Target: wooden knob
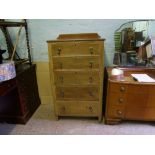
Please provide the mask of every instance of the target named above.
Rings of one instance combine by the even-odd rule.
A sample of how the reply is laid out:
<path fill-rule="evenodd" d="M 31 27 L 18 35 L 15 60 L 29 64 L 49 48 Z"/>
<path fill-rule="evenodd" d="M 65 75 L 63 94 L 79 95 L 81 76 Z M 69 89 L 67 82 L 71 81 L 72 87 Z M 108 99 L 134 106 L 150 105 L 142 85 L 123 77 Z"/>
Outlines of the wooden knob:
<path fill-rule="evenodd" d="M 119 98 L 119 103 L 123 103 L 123 98 Z"/>
<path fill-rule="evenodd" d="M 93 92 L 90 91 L 88 92 L 91 97 L 95 97 L 94 96 Z"/>
<path fill-rule="evenodd" d="M 122 115 L 122 111 L 121 110 L 117 110 L 117 114 L 120 115 Z"/>
<path fill-rule="evenodd" d="M 93 47 L 89 47 L 90 54 L 91 54 L 95 53 L 93 51 Z"/>
<path fill-rule="evenodd" d="M 121 92 L 124 92 L 125 91 L 125 87 L 121 86 L 120 89 Z"/>
<path fill-rule="evenodd" d="M 58 48 L 58 50 L 57 54 L 60 55 L 61 53 L 61 48 Z"/>
<path fill-rule="evenodd" d="M 93 111 L 93 109 L 90 105 L 89 109 L 92 113 Z"/>
<path fill-rule="evenodd" d="M 93 82 L 93 78 L 91 77 L 89 77 L 89 83 L 92 83 Z"/>
<path fill-rule="evenodd" d="M 93 68 L 93 62 L 89 62 L 89 68 Z"/>

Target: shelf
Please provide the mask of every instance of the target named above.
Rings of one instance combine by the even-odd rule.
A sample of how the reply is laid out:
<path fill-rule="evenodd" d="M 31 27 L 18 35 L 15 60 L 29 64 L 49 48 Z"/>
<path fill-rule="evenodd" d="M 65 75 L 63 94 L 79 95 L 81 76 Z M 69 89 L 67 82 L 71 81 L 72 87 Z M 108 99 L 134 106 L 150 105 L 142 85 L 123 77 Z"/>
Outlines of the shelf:
<path fill-rule="evenodd" d="M 18 22 L 4 21 L 0 21 L 0 26 L 7 27 L 18 27 L 22 25 L 22 26 L 26 26 L 26 23 L 24 22 Z"/>
<path fill-rule="evenodd" d="M 0 19 L 0 28 L 2 31 L 5 38 L 6 43 L 8 51 L 9 56 L 8 58 L 10 59 L 12 55 L 12 50 L 13 52 L 14 46 L 12 40 L 12 39 L 9 32 L 8 27 L 21 27 L 21 26 L 25 28 L 25 33 L 27 48 L 28 56 L 28 60 L 25 60 L 24 58 L 24 60 L 20 58 L 16 50 L 15 49 L 15 54 L 16 54 L 14 58 L 15 62 L 16 61 L 19 61 L 15 63 L 16 65 L 22 63 L 24 63 L 28 61 L 29 61 L 30 64 L 32 64 L 31 57 L 30 48 L 29 41 L 28 32 L 28 28 L 26 19 L 22 19 L 21 21 L 7 21 L 4 19 Z M 21 34 L 18 34 L 18 38 L 19 36 Z M 18 33 L 20 32 L 19 30 Z M 17 59 L 18 57 L 18 60 Z M 19 62 L 20 60 L 20 63 Z"/>

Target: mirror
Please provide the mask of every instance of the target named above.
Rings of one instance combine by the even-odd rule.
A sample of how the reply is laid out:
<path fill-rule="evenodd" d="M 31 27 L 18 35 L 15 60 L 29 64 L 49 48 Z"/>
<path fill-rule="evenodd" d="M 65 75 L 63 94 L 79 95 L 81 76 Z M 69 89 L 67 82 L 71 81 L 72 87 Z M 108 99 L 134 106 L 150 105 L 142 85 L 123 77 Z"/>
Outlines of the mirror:
<path fill-rule="evenodd" d="M 154 63 L 155 58 L 155 20 L 136 20 L 134 21 L 130 21 L 121 25 L 115 32 L 114 35 L 115 47 L 115 51 L 113 64 L 124 66 L 144 66 L 151 65 L 151 63 Z"/>

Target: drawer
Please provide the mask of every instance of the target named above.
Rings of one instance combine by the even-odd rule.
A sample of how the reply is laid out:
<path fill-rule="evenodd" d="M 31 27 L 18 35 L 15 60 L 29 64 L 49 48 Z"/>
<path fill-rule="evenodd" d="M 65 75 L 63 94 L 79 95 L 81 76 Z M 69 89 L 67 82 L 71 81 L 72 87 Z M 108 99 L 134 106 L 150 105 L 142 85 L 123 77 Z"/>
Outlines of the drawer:
<path fill-rule="evenodd" d="M 0 96 L 2 96 L 8 92 L 10 90 L 15 87 L 16 87 L 16 83 L 15 79 L 14 79 L 0 83 Z"/>
<path fill-rule="evenodd" d="M 56 69 L 98 69 L 99 67 L 99 57 L 97 56 L 87 56 L 87 57 L 85 56 L 81 57 L 83 56 L 79 57 L 81 56 L 77 57 L 53 57 L 53 67 L 54 71 Z"/>
<path fill-rule="evenodd" d="M 149 95 L 147 94 L 143 94 L 134 93 L 130 94 L 127 94 L 127 103 L 126 108 L 135 107 L 146 107 L 147 105 Z"/>
<path fill-rule="evenodd" d="M 149 87 L 149 85 L 135 84 L 130 84 L 132 85 L 128 85 L 128 93 L 132 94 L 136 94 L 134 93 L 139 94 L 148 94 L 149 90 L 150 85 Z"/>
<path fill-rule="evenodd" d="M 120 106 L 124 107 L 126 105 L 127 101 L 126 94 L 122 93 L 124 94 L 120 93 L 109 93 L 108 98 L 108 105 L 115 106 Z"/>
<path fill-rule="evenodd" d="M 154 110 L 155 110 L 154 108 L 139 107 L 128 107 L 126 110 L 125 118 L 129 120 L 142 120 L 154 118 L 155 116 Z"/>
<path fill-rule="evenodd" d="M 94 102 L 78 101 L 58 101 L 60 102 L 56 102 L 57 107 L 57 111 L 58 115 L 65 116 L 98 116 L 98 102 Z"/>
<path fill-rule="evenodd" d="M 97 42 L 94 41 L 90 42 L 87 41 L 83 42 L 79 42 L 77 45 L 78 52 L 81 54 L 85 53 L 87 56 L 87 54 L 94 55 L 99 55 L 100 53 L 101 44 L 100 44 Z"/>
<path fill-rule="evenodd" d="M 55 80 L 55 84 L 58 86 L 65 85 L 99 85 L 99 72 L 55 72 L 54 76 Z"/>
<path fill-rule="evenodd" d="M 79 42 L 74 41 L 72 42 L 62 42 L 52 43 L 51 46 L 53 52 L 52 53 L 53 56 L 57 56 L 72 55 L 98 55 L 99 53 L 100 48 L 100 44 L 97 42 L 91 41 L 93 42 L 89 41 L 85 41 Z"/>
<path fill-rule="evenodd" d="M 109 82 L 109 92 L 122 93 L 126 93 L 127 91 L 128 85 L 126 84 L 117 83 Z"/>
<path fill-rule="evenodd" d="M 97 87 L 56 87 L 56 99 L 59 100 L 76 100 L 91 101 L 95 101 L 99 100 L 99 88 Z"/>
<path fill-rule="evenodd" d="M 106 113 L 107 117 L 114 118 L 124 118 L 125 112 L 125 108 L 120 106 L 110 106 L 109 105 L 108 110 Z"/>

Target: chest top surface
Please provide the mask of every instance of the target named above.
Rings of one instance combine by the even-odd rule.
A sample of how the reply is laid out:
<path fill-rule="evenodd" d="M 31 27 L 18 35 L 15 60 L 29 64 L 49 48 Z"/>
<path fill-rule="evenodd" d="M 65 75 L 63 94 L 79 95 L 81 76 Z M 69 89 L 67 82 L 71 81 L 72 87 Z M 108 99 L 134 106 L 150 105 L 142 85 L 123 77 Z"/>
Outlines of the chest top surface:
<path fill-rule="evenodd" d="M 113 78 L 113 75 L 112 77 L 111 72 L 114 67 L 107 67 L 106 70 L 108 76 L 108 80 L 111 82 L 122 83 L 135 84 L 148 85 L 152 84 L 150 85 L 155 85 L 155 83 L 151 82 L 139 82 L 133 79 L 134 78 L 130 75 L 133 74 L 146 74 L 152 78 L 155 79 L 155 68 L 150 68 L 138 67 L 132 68 L 128 67 L 130 68 L 122 67 L 116 67 L 119 69 L 123 70 L 123 78 L 120 80 Z"/>
<path fill-rule="evenodd" d="M 50 40 L 46 41 L 49 43 L 54 42 L 63 42 L 78 41 L 102 41 L 106 40 L 102 38 L 96 33 L 81 33 L 77 34 L 60 34 L 57 38 L 56 40 Z"/>

